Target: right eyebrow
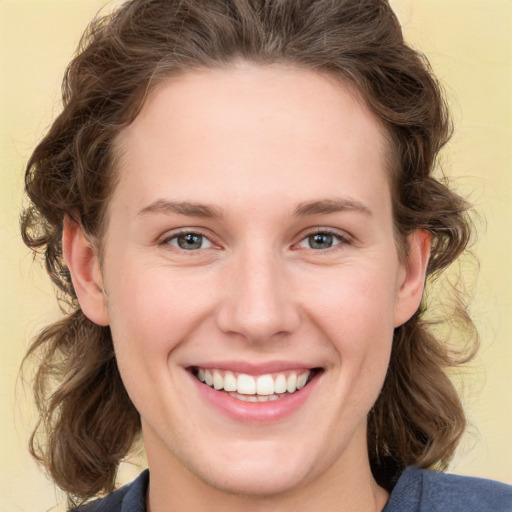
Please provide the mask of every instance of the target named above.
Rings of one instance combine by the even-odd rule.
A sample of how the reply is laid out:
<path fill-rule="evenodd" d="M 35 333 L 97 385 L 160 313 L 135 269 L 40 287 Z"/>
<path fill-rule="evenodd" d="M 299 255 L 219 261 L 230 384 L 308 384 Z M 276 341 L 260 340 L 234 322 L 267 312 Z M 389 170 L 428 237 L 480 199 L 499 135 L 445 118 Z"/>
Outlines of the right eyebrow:
<path fill-rule="evenodd" d="M 206 204 L 183 201 L 173 201 L 164 199 L 160 199 L 143 208 L 137 213 L 137 216 L 143 216 L 151 213 L 176 214 L 194 217 L 207 218 L 222 218 L 224 215 L 221 209 L 214 206 Z"/>
<path fill-rule="evenodd" d="M 299 216 L 316 215 L 327 214 L 348 211 L 355 211 L 371 217 L 373 214 L 371 210 L 363 203 L 355 199 L 348 197 L 340 197 L 303 202 L 298 205 L 295 211 L 295 215 Z"/>

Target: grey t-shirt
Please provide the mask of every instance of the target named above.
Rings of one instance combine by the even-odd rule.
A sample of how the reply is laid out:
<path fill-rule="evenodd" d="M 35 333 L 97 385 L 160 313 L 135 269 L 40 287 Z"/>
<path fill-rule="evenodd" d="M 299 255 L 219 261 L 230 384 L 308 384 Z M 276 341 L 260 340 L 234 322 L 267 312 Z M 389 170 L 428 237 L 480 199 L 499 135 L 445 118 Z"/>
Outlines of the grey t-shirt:
<path fill-rule="evenodd" d="M 391 493 L 390 498 L 382 512 L 512 512 L 512 486 L 486 479 L 454 475 L 433 471 L 423 470 L 413 467 L 408 467 L 403 471 Z M 137 479 L 104 498 L 80 507 L 74 512 L 146 512 L 145 499 L 149 481 L 149 470 L 144 470 Z"/>

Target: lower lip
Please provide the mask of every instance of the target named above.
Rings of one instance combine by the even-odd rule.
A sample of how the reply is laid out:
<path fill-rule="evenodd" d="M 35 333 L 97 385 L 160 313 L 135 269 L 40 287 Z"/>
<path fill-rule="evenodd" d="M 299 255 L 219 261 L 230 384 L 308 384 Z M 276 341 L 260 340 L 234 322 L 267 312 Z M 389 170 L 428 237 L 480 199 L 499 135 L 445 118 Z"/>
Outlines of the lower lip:
<path fill-rule="evenodd" d="M 290 416 L 304 405 L 305 402 L 316 385 L 321 372 L 313 376 L 306 386 L 295 392 L 277 400 L 264 402 L 248 402 L 236 399 L 223 391 L 217 391 L 201 382 L 193 375 L 189 373 L 201 395 L 212 405 L 233 420 L 240 423 L 247 424 L 269 424 L 276 423 Z"/>

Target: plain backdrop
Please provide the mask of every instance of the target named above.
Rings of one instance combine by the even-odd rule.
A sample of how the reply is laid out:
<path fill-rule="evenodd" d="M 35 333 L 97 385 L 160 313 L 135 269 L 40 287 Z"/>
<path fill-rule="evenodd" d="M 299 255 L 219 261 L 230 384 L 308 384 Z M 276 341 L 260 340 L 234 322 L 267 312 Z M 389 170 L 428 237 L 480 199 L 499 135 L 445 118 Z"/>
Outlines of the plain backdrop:
<path fill-rule="evenodd" d="M 455 121 L 455 135 L 442 159 L 445 172 L 458 180 L 457 189 L 470 196 L 480 214 L 478 243 L 474 250 L 481 263 L 472 310 L 483 341 L 480 354 L 465 374 L 464 399 L 472 425 L 449 470 L 512 482 L 512 272 L 512 0 L 394 0 L 393 4 L 403 24 L 406 37 L 413 46 L 424 51 L 446 89 Z M 104 0 L 0 0 L 0 338 L 1 348 L 0 419 L 0 510 L 8 512 L 38 512 L 50 509 L 62 498 L 29 456 L 26 447 L 34 417 L 28 389 L 18 377 L 19 367 L 30 337 L 43 326 L 60 315 L 49 280 L 21 242 L 18 225 L 23 196 L 22 189 L 24 166 L 32 150 L 60 109 L 60 81 L 85 26 L 101 7 L 107 12 L 115 3 Z M 126 466 L 120 480 L 130 479 L 139 471 L 136 466 Z M 471 279 L 476 266 L 469 263 L 465 269 Z"/>

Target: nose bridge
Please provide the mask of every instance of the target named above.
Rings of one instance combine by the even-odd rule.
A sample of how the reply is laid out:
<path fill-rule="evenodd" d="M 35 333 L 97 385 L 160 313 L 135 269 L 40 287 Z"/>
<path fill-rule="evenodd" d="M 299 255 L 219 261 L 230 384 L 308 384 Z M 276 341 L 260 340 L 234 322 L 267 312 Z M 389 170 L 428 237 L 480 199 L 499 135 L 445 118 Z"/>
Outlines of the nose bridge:
<path fill-rule="evenodd" d="M 237 333 L 252 342 L 262 342 L 268 340 L 277 334 L 291 333 L 297 326 L 299 319 L 299 315 L 291 296 L 289 282 L 284 266 L 285 262 L 268 247 L 255 248 L 253 246 L 245 250 L 240 250 L 232 263 L 224 300 L 219 313 L 219 326 L 224 332 Z"/>

